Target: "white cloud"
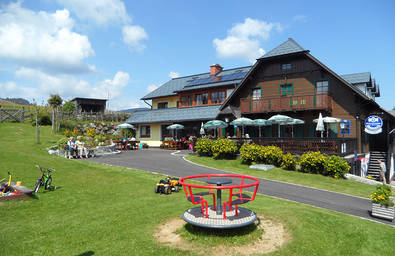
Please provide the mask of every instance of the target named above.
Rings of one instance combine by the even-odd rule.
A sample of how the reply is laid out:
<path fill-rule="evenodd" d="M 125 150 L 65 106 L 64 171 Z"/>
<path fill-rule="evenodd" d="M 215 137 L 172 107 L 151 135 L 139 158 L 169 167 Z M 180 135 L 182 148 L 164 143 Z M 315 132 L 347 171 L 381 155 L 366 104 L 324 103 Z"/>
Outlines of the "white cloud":
<path fill-rule="evenodd" d="M 1 85 L 0 90 L 1 88 L 6 95 L 12 95 L 27 98 L 41 98 L 46 99 L 51 94 L 59 94 L 62 98 L 69 99 L 76 97 L 87 97 L 108 99 L 108 95 L 112 101 L 116 101 L 122 94 L 122 90 L 129 84 L 130 76 L 127 72 L 119 71 L 117 72 L 112 79 L 106 79 L 92 86 L 88 81 L 74 78 L 73 76 L 67 75 L 50 75 L 41 71 L 24 67 L 19 69 L 15 73 L 15 77 L 21 79 L 29 80 L 38 85 L 38 87 L 30 87 L 19 85 L 13 82 L 9 82 Z"/>
<path fill-rule="evenodd" d="M 125 6 L 123 2 L 119 0 L 96 0 L 92 1 L 76 0 L 57 0 L 57 2 L 61 4 L 67 8 L 73 11 L 79 19 L 87 21 L 92 21 L 99 26 L 105 26 L 114 23 L 118 23 L 125 24 L 130 23 L 131 19 L 127 14 Z"/>
<path fill-rule="evenodd" d="M 9 58 L 23 63 L 27 65 L 64 72 L 85 72 L 94 70 L 94 67 L 88 65 L 83 62 L 84 59 L 95 54 L 87 36 L 73 32 L 74 21 L 69 15 L 68 10 L 58 10 L 52 14 L 44 11 L 36 12 L 22 8 L 20 1 L 6 6 L 0 12 L 0 58 Z"/>
<path fill-rule="evenodd" d="M 173 79 L 174 78 L 178 78 L 180 76 L 178 72 L 170 71 L 169 76 L 169 78 Z"/>
<path fill-rule="evenodd" d="M 128 25 L 129 26 L 124 26 L 122 29 L 123 39 L 124 43 L 128 45 L 129 46 L 131 50 L 141 51 L 142 50 L 146 47 L 141 41 L 148 39 L 148 36 L 143 27 L 138 26 L 134 26 Z"/>
<path fill-rule="evenodd" d="M 158 88 L 160 87 L 154 84 L 151 85 L 150 84 L 147 88 L 147 92 L 149 93 L 157 89 Z"/>
<path fill-rule="evenodd" d="M 218 57 L 223 58 L 237 58 L 246 59 L 252 62 L 266 52 L 261 48 L 262 40 L 268 40 L 272 31 L 275 30 L 280 32 L 283 29 L 279 23 L 270 23 L 262 21 L 256 19 L 246 18 L 244 23 L 238 23 L 233 26 L 227 33 L 227 37 L 223 39 L 214 38 L 213 43 L 216 50 Z"/>

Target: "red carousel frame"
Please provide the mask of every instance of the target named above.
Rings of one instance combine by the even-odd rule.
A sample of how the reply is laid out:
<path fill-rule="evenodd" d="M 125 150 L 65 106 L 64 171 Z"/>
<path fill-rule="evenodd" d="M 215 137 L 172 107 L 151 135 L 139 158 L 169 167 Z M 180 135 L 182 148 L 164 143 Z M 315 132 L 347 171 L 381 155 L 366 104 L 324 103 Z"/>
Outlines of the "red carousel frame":
<path fill-rule="evenodd" d="M 181 178 L 179 181 L 183 186 L 188 201 L 192 202 L 194 204 L 201 204 L 201 211 L 205 216 L 205 218 L 208 218 L 208 203 L 204 196 L 207 195 L 213 195 L 213 209 L 216 210 L 215 197 L 215 193 L 212 192 L 212 189 L 221 190 L 229 190 L 229 197 L 228 201 L 223 201 L 223 219 L 226 220 L 226 205 L 232 210 L 232 206 L 235 206 L 235 216 L 238 216 L 238 204 L 244 204 L 250 202 L 254 200 L 260 183 L 260 180 L 254 177 L 244 175 L 232 174 L 207 174 L 203 175 L 195 175 Z M 207 178 L 207 180 L 214 177 L 229 178 L 236 178 L 240 179 L 240 184 L 236 185 L 223 186 L 207 185 L 202 185 L 192 184 L 185 182 L 186 180 L 202 178 Z M 243 189 L 252 187 L 255 187 L 252 196 L 243 193 Z M 194 193 L 192 192 L 192 188 L 208 189 L 208 192 Z M 246 180 L 252 180 L 252 183 L 245 184 Z M 238 198 L 236 200 L 232 200 L 233 196 Z M 239 190 L 237 191 L 234 194 L 234 190 Z M 234 183 L 234 180 L 231 181 Z"/>

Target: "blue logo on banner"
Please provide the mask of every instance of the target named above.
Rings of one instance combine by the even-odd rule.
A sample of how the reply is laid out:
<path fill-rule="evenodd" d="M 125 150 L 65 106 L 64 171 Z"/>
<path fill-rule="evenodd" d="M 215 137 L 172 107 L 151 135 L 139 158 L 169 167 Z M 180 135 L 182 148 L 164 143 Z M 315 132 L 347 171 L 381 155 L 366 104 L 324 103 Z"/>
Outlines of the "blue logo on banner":
<path fill-rule="evenodd" d="M 366 119 L 365 124 L 365 132 L 371 134 L 378 134 L 382 132 L 382 130 L 383 122 L 381 118 L 377 116 L 370 116 Z"/>

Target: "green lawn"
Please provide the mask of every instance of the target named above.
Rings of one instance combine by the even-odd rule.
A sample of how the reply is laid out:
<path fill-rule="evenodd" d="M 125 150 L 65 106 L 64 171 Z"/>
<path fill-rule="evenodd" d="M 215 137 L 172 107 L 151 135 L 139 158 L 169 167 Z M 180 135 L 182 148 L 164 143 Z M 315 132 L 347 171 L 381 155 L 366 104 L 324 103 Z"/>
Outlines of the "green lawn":
<path fill-rule="evenodd" d="M 184 210 L 191 206 L 183 193 L 161 196 L 153 193 L 154 185 L 162 176 L 145 172 L 75 160 L 70 160 L 48 155 L 45 149 L 60 137 L 51 135 L 49 127 L 41 128 L 41 144 L 35 144 L 34 127 L 27 124 L 0 123 L 0 177 L 5 177 L 9 169 L 13 174 L 14 180 L 21 180 L 25 186 L 32 187 L 39 176 L 39 172 L 34 166 L 38 164 L 56 169 L 53 184 L 61 187 L 55 191 L 39 193 L 39 199 L 30 199 L 0 202 L 0 216 L 1 224 L 0 241 L 1 255 L 195 255 L 191 252 L 186 252 L 159 244 L 152 236 L 159 224 L 171 218 L 180 218 Z M 257 196 L 256 200 L 249 204 L 249 208 L 277 222 L 282 222 L 292 238 L 284 247 L 270 255 L 395 255 L 394 240 L 394 228 L 384 225 L 330 211 L 295 203 L 263 196 Z M 216 244 L 231 245 L 245 242 L 242 236 L 214 236 L 206 237 L 199 232 L 189 233 L 185 228 L 179 232 L 189 240 L 193 240 L 203 250 L 209 250 L 211 245 Z M 248 236 L 257 237 L 253 230 Z"/>
<path fill-rule="evenodd" d="M 279 168 L 275 168 L 268 171 L 257 170 L 255 169 L 250 169 L 248 165 L 242 164 L 240 159 L 230 160 L 218 160 L 208 157 L 203 157 L 193 155 L 187 156 L 187 160 L 198 164 L 223 170 L 228 171 L 274 180 L 287 182 L 331 191 L 367 198 L 375 191 L 375 187 L 350 180 L 342 179 L 335 179 L 331 177 L 315 174 L 303 173 L 294 171 L 290 171 Z"/>

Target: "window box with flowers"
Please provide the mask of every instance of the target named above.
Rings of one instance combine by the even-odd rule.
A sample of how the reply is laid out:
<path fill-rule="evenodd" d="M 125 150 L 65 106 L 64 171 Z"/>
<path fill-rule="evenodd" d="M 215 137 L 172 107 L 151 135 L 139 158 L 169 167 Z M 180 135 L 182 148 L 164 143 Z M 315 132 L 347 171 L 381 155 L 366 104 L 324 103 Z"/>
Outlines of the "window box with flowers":
<path fill-rule="evenodd" d="M 386 184 L 378 185 L 377 184 L 376 191 L 371 195 L 372 203 L 372 216 L 390 220 L 392 221 L 394 218 L 395 207 L 394 206 L 393 195 L 392 197 L 393 192 L 391 186 L 385 185 Z"/>

